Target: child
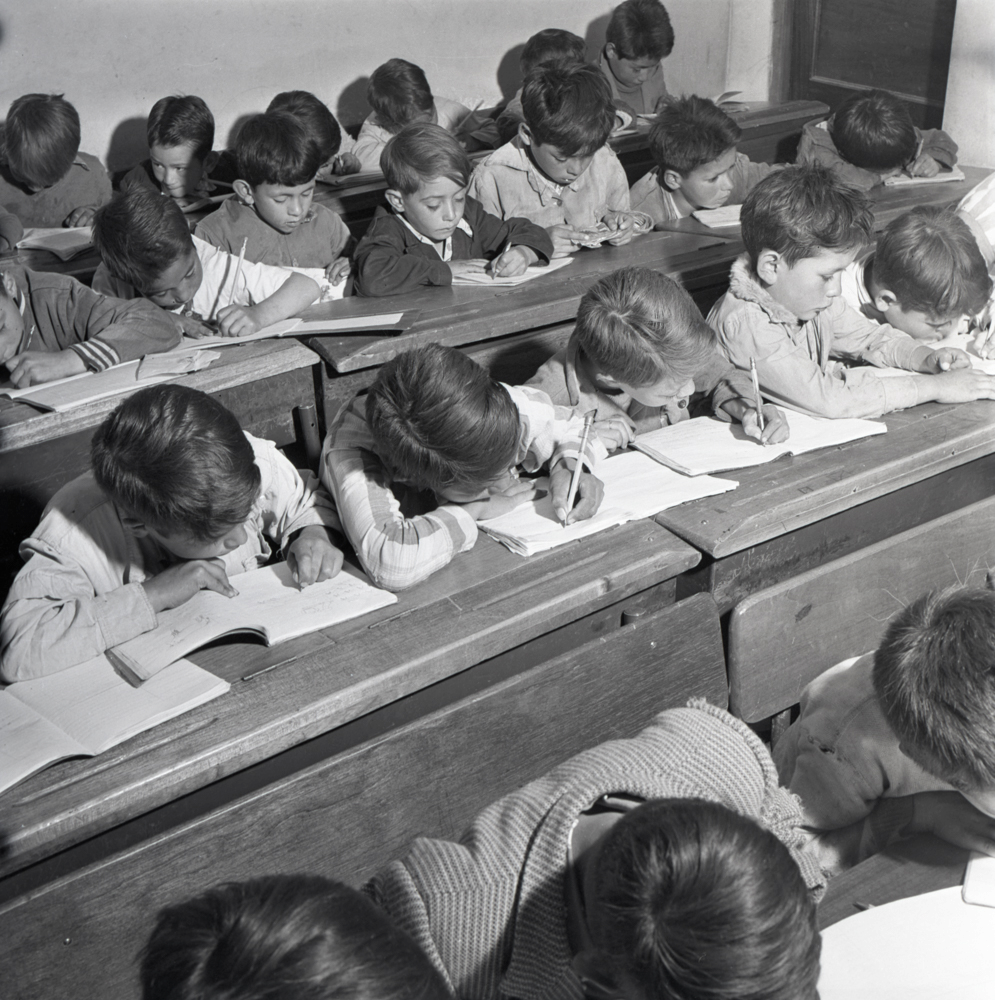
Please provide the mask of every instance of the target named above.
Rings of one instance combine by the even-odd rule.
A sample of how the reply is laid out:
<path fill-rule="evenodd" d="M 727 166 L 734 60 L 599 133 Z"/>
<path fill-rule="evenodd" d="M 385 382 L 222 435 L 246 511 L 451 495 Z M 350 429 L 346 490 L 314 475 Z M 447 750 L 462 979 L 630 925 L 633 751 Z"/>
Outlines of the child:
<path fill-rule="evenodd" d="M 555 404 L 574 407 L 581 412 L 597 409 L 595 428 L 609 451 L 627 447 L 637 434 L 689 418 L 704 409 L 725 420 L 738 420 L 749 437 L 773 444 L 787 439 L 788 429 L 782 413 L 773 405 L 764 406 L 765 428 L 761 434 L 750 375 L 736 370 L 717 350 L 715 338 L 688 293 L 672 279 L 645 268 L 623 268 L 601 279 L 586 292 L 579 305 L 576 326 L 566 347 L 547 361 L 527 384 L 546 392 Z"/>
<path fill-rule="evenodd" d="M 318 299 L 327 283 L 284 268 L 244 261 L 240 268 L 236 257 L 191 235 L 181 210 L 172 198 L 162 198 L 139 186 L 119 194 L 95 216 L 93 238 L 102 259 L 92 282 L 95 289 L 127 299 L 142 295 L 161 308 L 180 314 L 185 332 L 195 336 L 206 336 L 212 323 L 223 336 L 247 335 L 297 313 Z"/>
<path fill-rule="evenodd" d="M 800 716 L 777 744 L 774 755 L 782 781 L 801 798 L 806 822 L 815 839 L 813 846 L 825 869 L 833 871 L 850 866 L 902 836 L 926 831 L 957 845 L 995 856 L 995 593 L 981 588 L 958 587 L 926 594 L 905 607 L 893 618 L 877 651 L 838 664 L 813 681 L 802 694 Z"/>
<path fill-rule="evenodd" d="M 420 949 L 362 894 L 342 884 L 315 875 L 272 875 L 244 882 L 219 885 L 198 896 L 162 909 L 141 955 L 142 1000 L 324 1000 L 451 1000 L 443 980 Z"/>
<path fill-rule="evenodd" d="M 516 137 L 476 165 L 468 192 L 490 213 L 504 219 L 521 216 L 546 229 L 553 241 L 554 257 L 573 253 L 585 232 L 604 224 L 614 246 L 630 241 L 635 234 L 637 222 L 630 211 L 628 181 L 616 155 L 606 144 L 616 117 L 607 85 L 597 68 L 587 64 L 556 64 L 540 66 L 525 81 L 522 98 L 524 120 Z"/>
<path fill-rule="evenodd" d="M 845 101 L 828 121 L 804 126 L 795 163 L 817 163 L 828 167 L 842 181 L 854 187 L 865 190 L 881 183 L 886 177 L 906 170 L 911 176 L 934 177 L 942 168 L 951 169 L 957 162 L 957 144 L 942 130 L 921 131 L 914 125 L 905 103 L 887 91 L 871 90 L 856 93 Z"/>
<path fill-rule="evenodd" d="M 425 123 L 409 125 L 387 143 L 380 162 L 387 181 L 386 199 L 389 207 L 378 207 L 369 228 L 355 251 L 358 293 L 373 296 L 399 294 L 426 285 L 451 285 L 454 276 L 490 269 L 495 276 L 520 274 L 535 261 L 548 262 L 554 248 L 545 231 L 527 220 L 513 217 L 504 222 L 485 211 L 467 192 L 471 169 L 469 159 L 454 137 L 439 126 Z"/>
<path fill-rule="evenodd" d="M 355 143 L 349 134 L 343 132 L 339 124 L 326 105 L 310 92 L 297 90 L 280 93 L 274 97 L 267 108 L 267 113 L 277 111 L 290 113 L 302 123 L 312 141 L 318 146 L 321 164 L 317 176 L 318 180 L 327 183 L 338 183 L 335 176 L 359 172 L 363 166 L 352 151 Z"/>
<path fill-rule="evenodd" d="M 634 184 L 629 192 L 632 209 L 648 213 L 657 226 L 686 217 L 697 209 L 714 209 L 726 204 L 739 204 L 756 183 L 776 168 L 766 164 L 755 164 L 736 149 L 742 131 L 733 119 L 709 100 L 692 95 L 670 101 L 662 107 L 649 134 L 649 149 L 657 166 Z"/>
<path fill-rule="evenodd" d="M 577 508 L 568 512 L 566 502 L 572 466 L 579 460 L 591 471 L 604 450 L 593 437 L 579 459 L 583 422 L 566 408 L 554 407 L 542 391 L 495 383 L 480 366 L 455 349 L 433 344 L 398 355 L 380 369 L 369 393 L 344 409 L 324 442 L 320 478 L 336 500 L 344 528 L 365 570 L 378 585 L 393 590 L 408 588 L 447 564 L 459 552 L 471 550 L 477 539 L 477 521 L 498 516 L 537 496 L 532 480 L 519 480 L 519 467 L 532 474 L 549 464 L 553 504 L 561 519 L 571 522 L 591 517 L 601 503 L 602 483 L 586 470 L 580 477 Z"/>
<path fill-rule="evenodd" d="M 37 272 L 21 267 L 13 267 L 0 272 L 0 365 L 6 365 L 12 382 L 17 388 L 33 385 L 91 371 L 101 371 L 113 365 L 172 348 L 180 341 L 180 330 L 175 321 L 150 303 L 143 301 L 128 302 L 100 295 L 70 276 L 51 272 Z"/>
<path fill-rule="evenodd" d="M 767 750 L 746 726 L 718 708 L 699 702 L 660 713 L 642 733 L 590 749 L 484 810 L 458 843 L 418 838 L 403 859 L 393 862 L 366 889 L 431 957 L 456 996 L 488 1000 L 580 997 L 816 999 L 820 944 L 811 892 L 818 892 L 824 883 L 814 860 L 803 853 L 799 805 L 780 787 Z"/>
<path fill-rule="evenodd" d="M 111 183 L 104 167 L 95 157 L 79 152 L 80 124 L 76 109 L 60 95 L 25 94 L 11 104 L 3 128 L 3 147 L 0 165 L 0 206 L 15 215 L 25 227 L 85 226 L 91 223 L 94 210 L 111 198 Z"/>
<path fill-rule="evenodd" d="M 788 167 L 768 176 L 749 193 L 742 209 L 742 233 L 747 252 L 733 264 L 728 292 L 713 308 L 707 321 L 717 332 L 721 349 L 736 366 L 747 371 L 754 358 L 765 395 L 817 417 L 872 417 L 927 401 L 956 402 L 995 397 L 995 379 L 971 368 L 965 352 L 947 348 L 933 350 L 887 325 L 878 325 L 847 305 L 841 296 L 841 274 L 872 235 L 872 216 L 865 196 L 836 179 L 825 167 Z M 928 373 L 878 379 L 865 370 L 845 368 L 834 357 Z"/>
<path fill-rule="evenodd" d="M 121 403 L 98 428 L 91 443 L 91 470 L 60 489 L 46 507 L 37 530 L 19 547 L 26 564 L 18 573 L 4 603 L 0 625 L 0 677 L 6 683 L 56 672 L 99 655 L 108 649 L 157 626 L 156 613 L 183 604 L 204 588 L 232 598 L 237 592 L 227 578 L 268 563 L 275 547 L 283 551 L 300 587 L 335 576 L 343 558 L 328 534 L 340 526 L 333 507 L 310 473 L 306 482 L 274 445 L 243 432 L 234 416 L 210 395 L 180 385 L 164 384 L 141 389 Z"/>
<path fill-rule="evenodd" d="M 349 259 L 340 255 L 350 239 L 349 231 L 337 213 L 323 205 L 313 203 L 316 175 L 321 164 L 321 153 L 299 118 L 280 111 L 252 116 L 241 126 L 235 145 L 239 176 L 234 182 L 235 195 L 199 223 L 195 231 L 197 238 L 237 256 L 245 241 L 247 261 L 290 268 L 319 270 L 311 276 L 320 280 L 322 275 L 335 285 L 343 282 L 350 269 Z"/>
<path fill-rule="evenodd" d="M 849 305 L 875 321 L 888 324 L 923 342 L 935 341 L 967 330 L 974 317 L 985 308 L 992 290 L 992 282 L 984 259 L 970 228 L 952 209 L 933 206 L 917 206 L 891 222 L 877 242 L 876 249 L 868 256 L 851 264 L 843 273 L 842 296 Z"/>
<path fill-rule="evenodd" d="M 667 11 L 659 0 L 626 0 L 614 9 L 606 29 L 606 43 L 599 59 L 599 65 L 611 89 L 612 97 L 616 104 L 634 115 L 656 113 L 665 101 L 667 94 L 661 60 L 670 55 L 674 44 L 674 34 Z"/>

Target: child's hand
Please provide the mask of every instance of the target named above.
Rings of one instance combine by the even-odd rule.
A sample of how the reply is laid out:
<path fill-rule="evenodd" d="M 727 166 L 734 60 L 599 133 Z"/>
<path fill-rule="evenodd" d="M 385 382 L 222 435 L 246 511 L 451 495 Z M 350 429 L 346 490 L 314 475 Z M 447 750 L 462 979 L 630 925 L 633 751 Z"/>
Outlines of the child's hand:
<path fill-rule="evenodd" d="M 333 285 L 337 285 L 344 281 L 351 272 L 351 263 L 348 257 L 343 256 L 338 258 L 330 264 L 325 273 L 326 277 Z"/>
<path fill-rule="evenodd" d="M 182 335 L 195 339 L 201 339 L 205 337 L 215 336 L 218 332 L 216 328 L 206 323 L 198 317 L 181 314 L 175 316 L 176 321 Z"/>
<path fill-rule="evenodd" d="M 304 528 L 290 546 L 287 553 L 287 563 L 295 581 L 301 590 L 312 584 L 330 579 L 337 575 L 341 569 L 343 560 L 343 553 L 332 544 L 325 529 L 317 525 L 312 525 Z"/>
<path fill-rule="evenodd" d="M 595 421 L 594 429 L 598 436 L 609 452 L 627 448 L 637 435 L 637 429 L 635 424 L 629 417 L 619 414 L 605 420 Z M 659 426 L 659 419 L 657 418 L 657 426 Z"/>
<path fill-rule="evenodd" d="M 524 504 L 540 498 L 545 495 L 544 491 L 538 490 L 534 480 L 515 478 L 503 489 L 489 488 L 487 497 L 459 505 L 477 521 L 494 519 Z"/>
<path fill-rule="evenodd" d="M 940 403 L 957 403 L 968 402 L 980 399 L 995 399 L 995 376 L 988 375 L 978 369 L 948 371 L 929 377 L 929 395 L 924 398 L 920 395 L 921 401 L 933 400 Z"/>
<path fill-rule="evenodd" d="M 251 335 L 263 327 L 256 317 L 253 308 L 234 304 L 220 309 L 216 316 L 219 334 L 226 337 L 234 337 Z"/>
<path fill-rule="evenodd" d="M 779 444 L 789 439 L 789 427 L 786 419 L 782 411 L 772 404 L 764 404 L 763 410 L 765 428 L 761 434 L 755 408 L 745 410 L 742 419 L 742 427 L 747 436 L 764 444 Z"/>
<path fill-rule="evenodd" d="M 553 242 L 553 259 L 568 256 L 576 250 L 577 241 L 582 238 L 582 234 L 572 227 L 565 224 L 558 224 L 545 229 Z"/>
<path fill-rule="evenodd" d="M 28 351 L 12 356 L 6 363 L 12 383 L 19 389 L 83 373 L 86 369 L 86 365 L 78 353 L 69 349 L 56 352 Z"/>
<path fill-rule="evenodd" d="M 222 561 L 218 559 L 186 561 L 173 565 L 156 576 L 143 581 L 142 585 L 153 608 L 157 612 L 177 607 L 185 603 L 201 590 L 211 590 L 229 598 L 236 596 L 238 592 L 230 585 Z"/>
<path fill-rule="evenodd" d="M 561 523 L 569 524 L 591 518 L 598 510 L 603 500 L 604 488 L 602 481 L 587 471 L 582 472 L 578 482 L 577 497 L 578 502 L 572 510 L 567 511 L 567 503 L 572 472 L 566 465 L 561 463 L 552 470 L 550 477 L 552 500 L 555 515 Z"/>
<path fill-rule="evenodd" d="M 490 265 L 489 262 L 483 259 L 459 260 L 454 260 L 447 262 L 453 277 L 473 273 L 485 273 Z"/>
<path fill-rule="evenodd" d="M 937 176 L 941 169 L 941 164 L 930 155 L 926 153 L 921 153 L 912 164 L 907 167 L 908 174 L 913 177 L 933 177 Z"/>
<path fill-rule="evenodd" d="M 601 221 L 615 234 L 607 241 L 614 246 L 620 246 L 632 240 L 635 235 L 634 225 L 635 219 L 631 213 L 621 212 L 608 212 Z"/>
<path fill-rule="evenodd" d="M 345 152 L 337 155 L 332 162 L 332 173 L 343 175 L 361 172 L 362 168 L 361 162 L 357 156 L 350 152 Z"/>
<path fill-rule="evenodd" d="M 972 367 L 970 356 L 965 352 L 956 348 L 945 347 L 931 351 L 922 361 L 920 371 L 933 374 Z"/>
<path fill-rule="evenodd" d="M 927 832 L 957 846 L 995 856 L 995 819 L 984 814 L 957 791 L 918 792 L 914 796 L 913 817 L 909 825 L 909 832 Z"/>
<path fill-rule="evenodd" d="M 63 227 L 81 227 L 91 225 L 96 209 L 91 206 L 86 206 L 74 209 L 63 222 Z"/>
<path fill-rule="evenodd" d="M 982 359 L 987 359 L 995 357 L 995 322 L 988 320 L 986 325 L 982 325 L 975 334 L 974 345 L 974 349 Z"/>
<path fill-rule="evenodd" d="M 539 256 L 530 248 L 523 246 L 516 246 L 503 253 L 492 261 L 490 265 L 492 276 L 497 277 L 513 277 L 524 273 L 529 265 L 537 261 Z"/>

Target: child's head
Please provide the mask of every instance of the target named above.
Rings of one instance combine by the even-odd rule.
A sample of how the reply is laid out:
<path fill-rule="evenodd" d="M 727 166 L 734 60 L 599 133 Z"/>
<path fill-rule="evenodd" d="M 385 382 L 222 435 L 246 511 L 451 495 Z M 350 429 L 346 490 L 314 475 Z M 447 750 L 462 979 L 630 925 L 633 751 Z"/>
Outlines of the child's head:
<path fill-rule="evenodd" d="M 917 206 L 891 222 L 880 237 L 867 276 L 868 289 L 877 308 L 888 323 L 912 336 L 925 341 L 935 340 L 959 331 L 969 319 L 983 309 L 992 291 L 992 283 L 985 260 L 969 227 L 952 209 L 933 206 Z"/>
<path fill-rule="evenodd" d="M 692 208 L 716 208 L 725 204 L 731 194 L 733 186 L 730 174 L 736 158 L 736 147 L 742 132 L 734 120 L 710 100 L 692 95 L 670 101 L 662 107 L 649 134 L 650 151 L 658 167 L 661 184 L 671 191 L 679 191 Z"/>
<path fill-rule="evenodd" d="M 635 87 L 645 82 L 663 58 L 671 53 L 674 43 L 674 33 L 667 10 L 659 0 L 626 0 L 614 9 L 606 29 L 605 55 L 614 76 L 627 87 Z"/>
<path fill-rule="evenodd" d="M 615 111 L 607 81 L 597 67 L 582 63 L 541 65 L 526 78 L 522 93 L 523 124 L 519 127 L 521 138 L 538 168 L 558 185 L 570 184 L 587 170 L 597 150 L 604 146 L 615 124 Z"/>
<path fill-rule="evenodd" d="M 203 271 L 184 215 L 173 199 L 163 197 L 143 187 L 136 186 L 118 194 L 96 212 L 93 225 L 93 241 L 104 263 L 112 275 L 133 285 L 137 291 L 164 309 L 174 309 L 188 303 L 200 287 Z"/>
<path fill-rule="evenodd" d="M 520 65 L 523 78 L 541 65 L 557 62 L 584 62 L 586 58 L 586 44 L 583 38 L 571 32 L 561 29 L 548 28 L 540 31 L 530 37 L 525 44 L 520 55 Z"/>
<path fill-rule="evenodd" d="M 416 944 L 359 892 L 340 883 L 309 875 L 274 875 L 245 882 L 221 884 L 193 898 L 162 909 L 141 955 L 142 1000 L 346 1000 L 444 1000 L 448 995 L 442 978 Z"/>
<path fill-rule="evenodd" d="M 417 122 L 437 122 L 437 116 L 433 96 L 423 70 L 414 64 L 395 57 L 376 68 L 370 78 L 367 90 L 367 100 L 375 113 L 379 124 L 390 133 L 395 134 L 406 125 Z"/>
<path fill-rule="evenodd" d="M 205 559 L 219 556 L 245 543 L 245 524 L 259 495 L 261 479 L 252 448 L 234 415 L 208 394 L 181 385 L 161 384 L 140 390 L 121 403 L 98 428 L 91 442 L 91 464 L 95 481 L 120 509 L 124 523 L 135 535 L 152 537 L 179 559 Z"/>
<path fill-rule="evenodd" d="M 206 104 L 199 96 L 166 96 L 154 104 L 148 117 L 147 134 L 152 171 L 164 194 L 174 198 L 181 198 L 194 195 L 217 161 L 217 155 L 213 151 L 215 125 L 213 116 Z"/>
<path fill-rule="evenodd" d="M 931 774 L 958 789 L 983 812 L 995 817 L 995 593 L 983 588 L 957 587 L 925 594 L 894 616 L 874 657 L 873 684 L 885 718 L 900 741 L 901 750 Z"/>
<path fill-rule="evenodd" d="M 387 143 L 381 154 L 380 164 L 387 183 L 386 198 L 391 207 L 408 221 L 415 230 L 439 243 L 452 235 L 463 216 L 471 170 L 471 165 L 466 153 L 453 136 L 440 126 L 428 123 L 417 123 L 405 127 Z"/>
<path fill-rule="evenodd" d="M 915 159 L 919 138 L 906 105 L 898 98 L 885 90 L 871 90 L 856 93 L 845 101 L 834 114 L 829 124 L 829 133 L 840 155 L 848 162 L 858 167 L 884 173 L 897 171 Z"/>
<path fill-rule="evenodd" d="M 742 237 L 752 264 L 761 282 L 774 299 L 786 307 L 801 321 L 810 320 L 829 305 L 841 292 L 841 273 L 855 258 L 860 248 L 872 238 L 873 218 L 867 199 L 863 194 L 837 180 L 829 170 L 820 166 L 794 166 L 772 173 L 755 186 L 745 200 L 741 211 Z"/>
<path fill-rule="evenodd" d="M 600 381 L 616 386 L 644 405 L 660 406 L 676 398 L 688 397 L 694 390 L 694 377 L 716 348 L 714 336 L 688 293 L 671 278 L 645 268 L 630 267 L 621 269 L 599 280 L 584 295 L 579 306 L 575 332 L 585 357 L 594 368 Z"/>
<path fill-rule="evenodd" d="M 782 841 L 753 821 L 717 803 L 686 798 L 649 801 L 624 815 L 608 833 L 595 862 L 592 931 L 622 996 L 638 1000 L 667 997 L 706 1000 L 815 1000 L 821 946 L 814 907 L 798 868 Z"/>
<path fill-rule="evenodd" d="M 266 110 L 270 112 L 280 111 L 292 114 L 303 124 L 311 140 L 317 145 L 322 162 L 317 175 L 322 178 L 331 173 L 331 166 L 341 146 L 342 136 L 339 124 L 326 105 L 310 92 L 298 90 L 279 93 L 273 98 Z"/>
<path fill-rule="evenodd" d="M 3 130 L 4 150 L 7 165 L 12 177 L 33 193 L 52 186 L 64 177 L 71 167 L 79 150 L 80 138 L 80 123 L 77 111 L 62 95 L 26 94 L 13 101 L 8 111 Z"/>
<path fill-rule="evenodd" d="M 235 143 L 238 177 L 233 186 L 241 202 L 253 207 L 258 217 L 281 234 L 293 233 L 307 217 L 312 205 L 316 176 L 322 161 L 317 144 L 313 142 L 304 124 L 295 116 L 287 112 L 276 111 L 252 116 L 241 126 Z"/>
<path fill-rule="evenodd" d="M 506 390 L 475 362 L 454 348 L 433 344 L 400 354 L 381 368 L 367 396 L 366 416 L 379 455 L 393 478 L 417 489 L 430 489 L 441 499 L 464 503 L 485 496 L 489 487 L 505 485 L 518 462 L 521 431 L 518 412 Z"/>
<path fill-rule="evenodd" d="M 0 366 L 5 365 L 9 359 L 18 353 L 23 338 L 25 321 L 16 301 L 19 295 L 18 286 L 12 274 L 8 271 L 2 271 L 0 275 Z"/>

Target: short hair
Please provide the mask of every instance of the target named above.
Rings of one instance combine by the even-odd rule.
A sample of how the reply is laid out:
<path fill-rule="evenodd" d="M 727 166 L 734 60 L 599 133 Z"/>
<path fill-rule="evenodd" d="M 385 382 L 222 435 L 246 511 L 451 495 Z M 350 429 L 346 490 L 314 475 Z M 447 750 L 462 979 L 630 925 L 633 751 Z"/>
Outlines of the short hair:
<path fill-rule="evenodd" d="M 855 166 L 874 171 L 882 171 L 904 166 L 915 157 L 919 137 L 906 105 L 898 98 L 885 90 L 871 90 L 855 93 L 841 105 L 829 121 L 828 130 L 837 150 L 843 159 Z"/>
<path fill-rule="evenodd" d="M 908 605 L 893 618 L 874 656 L 873 685 L 886 720 L 900 741 L 924 754 L 922 765 L 944 780 L 964 790 L 995 787 L 995 593 L 983 588 L 961 586 L 927 593 Z"/>
<path fill-rule="evenodd" d="M 604 146 L 615 125 L 616 112 L 607 80 L 598 67 L 586 63 L 554 64 L 541 65 L 526 77 L 522 93 L 522 108 L 523 118 L 536 142 L 554 147 L 565 155 L 589 155 Z"/>
<path fill-rule="evenodd" d="M 149 114 L 147 126 L 147 140 L 150 147 L 157 145 L 168 148 L 189 144 L 193 146 L 197 159 L 203 162 L 213 149 L 215 128 L 213 115 L 202 98 L 193 95 L 164 97 L 154 104 Z"/>
<path fill-rule="evenodd" d="M 431 344 L 400 354 L 381 367 L 366 399 L 366 416 L 379 455 L 395 480 L 438 493 L 448 488 L 472 489 L 487 483 L 517 464 L 521 431 L 518 411 L 505 388 L 478 364 L 454 348 Z"/>
<path fill-rule="evenodd" d="M 137 186 L 118 193 L 95 213 L 93 225 L 93 241 L 104 263 L 112 275 L 131 284 L 142 293 L 168 268 L 194 247 L 187 220 L 173 198 L 162 197 L 157 191 Z"/>
<path fill-rule="evenodd" d="M 338 122 L 327 106 L 312 93 L 300 90 L 279 93 L 274 97 L 267 108 L 267 112 L 282 111 L 293 115 L 303 124 L 313 142 L 318 146 L 322 164 L 326 163 L 338 153 L 341 147 L 342 133 Z"/>
<path fill-rule="evenodd" d="M 733 119 L 710 100 L 693 94 L 669 101 L 663 105 L 649 134 L 649 148 L 654 161 L 662 171 L 673 170 L 685 177 L 696 168 L 715 160 L 739 142 L 742 130 Z"/>
<path fill-rule="evenodd" d="M 313 181 L 323 161 L 317 145 L 311 138 L 305 125 L 295 116 L 287 112 L 276 111 L 255 115 L 247 119 L 240 128 L 235 142 L 238 176 L 252 187 L 264 184 L 298 186 Z"/>
<path fill-rule="evenodd" d="M 547 28 L 534 34 L 525 42 L 520 55 L 520 65 L 523 76 L 527 75 L 540 65 L 556 61 L 575 62 L 585 62 L 587 53 L 585 40 L 572 32 L 563 29 Z"/>
<path fill-rule="evenodd" d="M 985 260 L 969 227 L 950 207 L 916 206 L 891 222 L 878 239 L 872 265 L 874 279 L 877 284 L 893 293 L 902 309 L 920 311 L 935 319 L 977 313 L 983 309 L 992 291 L 992 283 Z"/>
<path fill-rule="evenodd" d="M 718 803 L 691 799 L 663 799 L 646 802 L 625 814 L 610 831 L 596 860 L 594 896 L 597 902 L 594 930 L 617 984 L 627 994 L 641 997 L 706 1000 L 816 1000 L 821 945 L 815 908 L 799 869 L 785 845 L 769 830 Z"/>
<path fill-rule="evenodd" d="M 628 267 L 617 270 L 597 281 L 584 295 L 579 306 L 575 329 L 579 344 L 585 355 L 600 372 L 631 386 L 651 385 L 667 375 L 691 378 L 715 349 L 715 336 L 686 290 L 669 277 L 646 268 Z"/>
<path fill-rule="evenodd" d="M 141 389 L 119 404 L 97 429 L 91 442 L 91 463 L 96 483 L 117 505 L 162 533 L 185 532 L 200 540 L 212 540 L 248 518 L 259 494 L 261 479 L 252 448 L 234 415 L 215 399 L 201 391 L 180 385 L 162 384 Z"/>
<path fill-rule="evenodd" d="M 380 165 L 389 189 L 395 189 L 404 194 L 414 194 L 424 181 L 444 176 L 463 188 L 469 183 L 472 166 L 466 153 L 452 134 L 440 126 L 425 122 L 408 125 L 389 140 L 381 153 Z"/>
<path fill-rule="evenodd" d="M 611 43 L 620 57 L 628 59 L 649 59 L 660 60 L 670 55 L 674 45 L 674 33 L 667 10 L 659 0 L 626 0 L 614 8 L 606 29 L 606 42 Z"/>
<path fill-rule="evenodd" d="M 764 248 L 777 251 L 789 266 L 804 258 L 814 256 L 823 250 L 836 251 L 849 250 L 870 242 L 873 232 L 873 216 L 866 196 L 841 182 L 825 167 L 818 165 L 789 166 L 769 175 L 758 183 L 746 197 L 741 210 L 742 240 L 754 266 Z"/>
<path fill-rule="evenodd" d="M 429 118 L 434 107 L 434 99 L 423 70 L 418 66 L 403 59 L 393 58 L 373 70 L 367 89 L 367 99 L 376 114 L 378 123 L 390 133 L 396 133 L 407 124 Z"/>
<path fill-rule="evenodd" d="M 41 187 L 49 187 L 61 180 L 69 171 L 78 153 L 80 141 L 80 121 L 76 109 L 60 94 L 30 93 L 17 98 L 11 103 L 3 128 L 4 150 L 7 163 L 17 178 Z"/>
<path fill-rule="evenodd" d="M 141 955 L 140 974 L 143 1000 L 329 1000 L 445 1000 L 448 996 L 442 977 L 415 943 L 357 890 L 314 875 L 273 875 L 244 882 L 220 884 L 195 897 L 161 909 Z"/>

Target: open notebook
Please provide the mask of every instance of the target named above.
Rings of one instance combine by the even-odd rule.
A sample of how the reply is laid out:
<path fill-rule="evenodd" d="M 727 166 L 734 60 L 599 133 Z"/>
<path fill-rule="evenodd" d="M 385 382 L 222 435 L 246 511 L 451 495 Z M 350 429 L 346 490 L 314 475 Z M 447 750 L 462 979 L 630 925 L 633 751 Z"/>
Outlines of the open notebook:
<path fill-rule="evenodd" d="M 903 173 L 889 176 L 884 178 L 883 185 L 889 187 L 919 186 L 939 183 L 963 181 L 967 179 L 961 167 L 955 167 L 950 170 L 941 169 L 938 175 L 931 177 L 913 177 Z"/>
<path fill-rule="evenodd" d="M 172 668 L 136 690 L 122 679 L 103 655 L 47 677 L 15 683 L 0 692 L 0 793 L 55 762 L 72 757 L 95 756 L 137 734 L 214 699 L 228 691 L 229 683 L 188 661 L 180 660 Z"/>
<path fill-rule="evenodd" d="M 509 277 L 495 277 L 488 271 L 457 275 L 453 277 L 453 286 L 466 286 L 470 285 L 492 287 L 515 286 L 547 275 L 558 270 L 567 265 L 573 260 L 570 256 L 551 260 L 547 265 L 531 265 L 520 275 Z"/>
<path fill-rule="evenodd" d="M 711 228 L 735 227 L 741 225 L 741 204 L 734 204 L 712 209 L 699 209 L 692 212 L 693 217 L 703 224 Z"/>
<path fill-rule="evenodd" d="M 333 317 L 326 319 L 308 321 L 294 317 L 267 326 L 252 334 L 237 337 L 211 336 L 197 339 L 185 337 L 177 350 L 199 349 L 207 347 L 249 343 L 261 340 L 292 336 L 296 337 L 338 333 L 393 329 L 398 327 L 404 316 L 403 311 L 373 315 Z"/>
<path fill-rule="evenodd" d="M 590 519 L 564 526 L 555 518 L 547 479 L 538 480 L 536 485 L 548 491 L 545 497 L 523 505 L 497 518 L 481 522 L 481 528 L 512 551 L 526 556 L 586 537 L 611 527 L 636 519 L 651 516 L 660 511 L 689 501 L 735 489 L 737 482 L 706 476 L 688 478 L 668 469 L 639 452 L 627 452 L 609 457 L 598 466 L 597 474 L 605 484 L 604 499 L 598 512 Z"/>
<path fill-rule="evenodd" d="M 239 594 L 230 599 L 212 591 L 201 591 L 182 606 L 159 613 L 156 628 L 108 650 L 108 658 L 130 683 L 142 683 L 188 653 L 222 636 L 242 632 L 254 633 L 272 645 L 354 618 L 397 602 L 396 595 L 374 587 L 356 570 L 346 567 L 334 578 L 299 591 L 285 562 L 232 577 L 230 581 Z"/>
<path fill-rule="evenodd" d="M 637 436 L 633 446 L 657 461 L 686 475 L 695 476 L 762 465 L 788 454 L 799 454 L 887 432 L 885 423 L 855 418 L 835 419 L 819 418 L 793 411 L 784 411 L 790 430 L 789 440 L 781 444 L 764 446 L 746 436 L 740 424 L 725 422 L 712 417 L 698 417 Z"/>
<path fill-rule="evenodd" d="M 22 238 L 17 245 L 20 249 L 40 249 L 49 251 L 63 261 L 68 261 L 92 247 L 92 227 L 49 228 L 36 227 L 26 229 Z"/>

